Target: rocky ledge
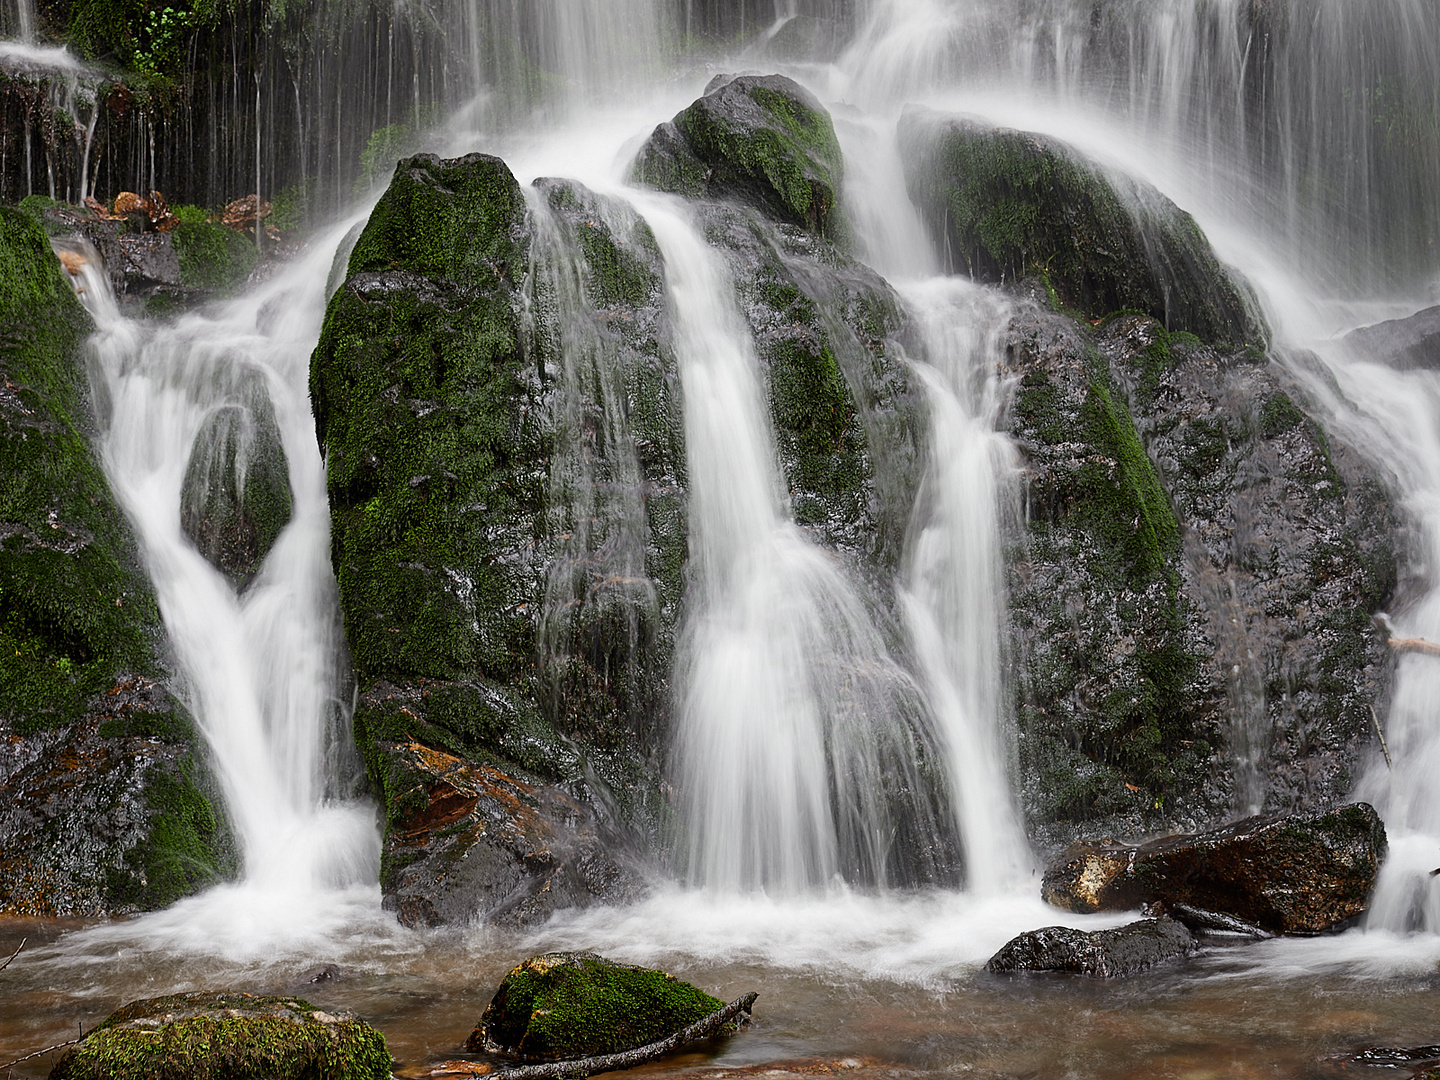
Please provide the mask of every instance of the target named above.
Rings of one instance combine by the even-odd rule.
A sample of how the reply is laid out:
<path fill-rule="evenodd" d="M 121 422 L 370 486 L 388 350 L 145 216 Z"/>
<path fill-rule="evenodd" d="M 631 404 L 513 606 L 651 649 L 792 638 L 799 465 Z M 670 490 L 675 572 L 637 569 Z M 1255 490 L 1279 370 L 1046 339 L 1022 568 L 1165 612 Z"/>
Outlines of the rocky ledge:
<path fill-rule="evenodd" d="M 1166 837 L 1133 847 L 1108 841 L 1074 844 L 1045 872 L 1041 892 L 1048 903 L 1076 912 L 1122 910 L 1148 904 L 1179 905 L 1228 916 L 1275 934 L 1314 934 L 1334 929 L 1364 912 L 1388 846 L 1384 826 L 1372 806 L 1357 803 L 1326 812 L 1279 817 L 1252 817 L 1200 835 Z"/>

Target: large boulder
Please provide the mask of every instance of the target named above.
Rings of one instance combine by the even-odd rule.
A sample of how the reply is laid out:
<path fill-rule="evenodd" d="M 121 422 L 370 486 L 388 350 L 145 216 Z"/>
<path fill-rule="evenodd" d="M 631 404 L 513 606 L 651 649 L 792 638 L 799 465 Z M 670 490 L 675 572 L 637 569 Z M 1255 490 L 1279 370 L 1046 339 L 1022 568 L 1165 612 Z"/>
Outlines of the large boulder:
<path fill-rule="evenodd" d="M 1395 513 L 1381 477 L 1359 454 L 1306 416 L 1300 389 L 1258 351 L 1231 357 L 1188 334 L 1169 332 L 1153 317 L 1128 313 L 1096 325 L 1052 310 L 1043 284 L 1031 282 L 1019 290 L 1003 339 L 1002 373 L 1015 389 L 1001 422 L 1020 452 L 1026 513 L 1008 537 L 1010 654 L 1015 660 L 1021 794 L 1037 841 L 1058 848 L 1077 837 L 1198 830 L 1210 822 L 1261 811 L 1288 812 L 1342 800 L 1374 737 L 1369 708 L 1383 701 L 1391 661 L 1370 617 L 1385 603 L 1395 582 Z"/>
<path fill-rule="evenodd" d="M 1311 934 L 1330 930 L 1364 912 L 1388 845 L 1383 824 L 1369 804 L 1357 803 L 1330 811 L 1283 817 L 1253 817 L 1200 835 L 1167 837 L 1136 846 L 1099 842 L 1075 844 L 1045 871 L 1041 890 L 1047 902 L 1077 912 L 1128 909 L 1144 903 L 1179 904 L 1228 915 L 1274 933 Z"/>
<path fill-rule="evenodd" d="M 1082 975 L 1099 978 L 1122 977 L 1138 973 L 1163 962 L 1189 955 L 1197 950 L 1198 944 L 1187 928 L 1177 921 L 1163 917 L 1140 920 L 1118 928 L 1089 932 L 1067 927 L 1053 926 L 1023 933 L 1005 944 L 986 964 L 987 970 L 993 972 L 1032 971 Z"/>
<path fill-rule="evenodd" d="M 162 906 L 233 871 L 233 844 L 188 710 L 166 690 L 165 641 L 156 601 L 140 563 L 135 540 L 86 439 L 94 427 L 81 348 L 91 326 L 37 221 L 22 212 L 0 208 L 0 477 L 0 755 L 0 912 L 43 917 L 95 916 Z"/>
<path fill-rule="evenodd" d="M 268 391 L 258 373 L 250 373 L 233 389 L 232 400 L 209 415 L 196 436 L 181 488 L 181 527 L 203 555 L 239 588 L 249 583 L 292 515 L 292 499 L 286 455 Z"/>
<path fill-rule="evenodd" d="M 694 197 L 738 200 L 762 209 L 778 221 L 789 223 L 828 239 L 843 240 L 847 233 L 840 205 L 843 159 L 828 111 L 807 91 L 786 76 L 718 76 L 707 86 L 705 94 L 669 122 L 659 126 L 641 150 L 631 170 L 634 180 L 660 189 Z"/>
<path fill-rule="evenodd" d="M 663 296 L 653 239 L 634 215 L 576 185 L 545 180 L 534 212 L 503 162 L 481 155 L 447 161 L 424 155 L 403 161 L 349 256 L 345 280 L 332 297 L 311 372 L 319 442 L 328 454 L 333 556 L 347 636 L 361 692 L 355 718 L 356 737 L 387 821 L 381 880 L 388 903 L 414 922 L 540 919 L 557 904 L 630 897 L 638 881 L 621 867 L 632 834 L 642 842 L 658 835 L 660 734 L 664 728 L 670 648 L 679 612 L 684 536 L 678 389 L 655 337 Z M 476 825 L 435 836 L 416 825 L 447 817 L 451 794 L 424 775 L 427 752 L 448 757 L 445 770 L 470 769 L 461 789 L 515 795 L 508 825 L 495 827 L 496 800 L 481 796 L 464 819 Z M 621 849 L 616 861 L 597 852 L 601 835 Z"/>
<path fill-rule="evenodd" d="M 52 1080 L 342 1080 L 388 1080 L 393 1062 L 382 1033 L 349 1013 L 330 1014 L 299 998 L 265 997 L 233 993 L 192 993 L 134 1001 L 109 1016 L 63 1055 L 49 1074 Z"/>
<path fill-rule="evenodd" d="M 1344 344 L 1359 357 L 1403 370 L 1419 368 L 1430 370 L 1440 368 L 1440 304 L 1419 311 L 1405 318 L 1386 321 L 1352 331 L 1343 338 Z"/>
<path fill-rule="evenodd" d="M 1193 219 L 1154 188 L 1121 174 L 1108 172 L 1060 140 L 1032 133 L 988 126 L 982 122 L 910 108 L 903 114 L 899 129 L 908 193 L 922 213 L 952 269 L 984 282 L 1007 282 L 1040 272 L 1062 303 L 1089 317 L 1100 317 L 1122 310 L 1141 310 L 1160 320 L 1168 330 L 1192 332 L 1208 343 L 1233 349 L 1265 341 L 1252 301 L 1225 270 Z"/>
<path fill-rule="evenodd" d="M 532 1061 L 564 1060 L 615 1053 L 657 1042 L 725 1007 L 723 1002 L 661 971 L 619 964 L 592 953 L 548 953 L 528 960 L 509 971 L 466 1043 L 467 1047 Z"/>

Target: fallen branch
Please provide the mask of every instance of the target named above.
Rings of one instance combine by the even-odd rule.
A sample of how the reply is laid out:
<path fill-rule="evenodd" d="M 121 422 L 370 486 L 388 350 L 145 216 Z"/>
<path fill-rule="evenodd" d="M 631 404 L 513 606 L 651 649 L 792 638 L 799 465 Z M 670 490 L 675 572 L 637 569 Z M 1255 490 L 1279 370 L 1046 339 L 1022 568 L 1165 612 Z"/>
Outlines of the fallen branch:
<path fill-rule="evenodd" d="M 1181 903 L 1167 905 L 1166 910 L 1169 915 L 1193 931 L 1218 931 L 1242 934 L 1259 939 L 1268 939 L 1276 936 L 1271 932 L 1230 915 L 1198 908 Z"/>
<path fill-rule="evenodd" d="M 1393 763 L 1384 734 L 1379 721 L 1378 716 L 1373 704 L 1369 706 L 1373 723 L 1378 736 L 1384 758 L 1387 764 L 1387 768 L 1393 770 Z"/>
<path fill-rule="evenodd" d="M 1440 645 L 1423 638 L 1392 638 L 1388 639 L 1390 647 L 1398 652 L 1413 652 L 1431 656 L 1440 657 Z"/>
<path fill-rule="evenodd" d="M 585 1058 L 498 1069 L 486 1074 L 494 1080 L 569 1080 L 609 1071 L 628 1069 L 667 1056 L 687 1043 L 712 1035 L 743 1012 L 748 1016 L 758 995 L 752 992 L 736 1000 L 706 1017 L 660 1041 L 627 1051 Z"/>
<path fill-rule="evenodd" d="M 27 942 L 29 938 L 23 938 L 17 947 L 3 963 L 0 963 L 0 970 L 4 970 L 16 958 Z"/>
<path fill-rule="evenodd" d="M 6 1063 L 0 1063 L 0 1069 L 8 1070 L 19 1064 L 41 1057 L 54 1051 L 74 1045 L 80 1042 L 83 1038 L 83 1033 L 77 1038 L 47 1047 Z"/>

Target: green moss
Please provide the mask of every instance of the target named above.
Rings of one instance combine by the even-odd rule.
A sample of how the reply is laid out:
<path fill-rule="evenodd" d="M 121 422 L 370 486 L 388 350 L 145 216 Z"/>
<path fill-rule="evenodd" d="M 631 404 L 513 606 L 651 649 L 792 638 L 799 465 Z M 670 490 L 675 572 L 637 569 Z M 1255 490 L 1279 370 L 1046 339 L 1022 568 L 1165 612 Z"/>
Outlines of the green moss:
<path fill-rule="evenodd" d="M 838 202 L 844 162 L 830 116 L 795 84 L 779 76 L 757 77 L 743 76 L 698 100 L 673 120 L 696 156 L 711 168 L 706 190 L 712 194 L 752 198 L 781 219 L 832 240 L 843 241 L 849 236 Z M 751 125 L 743 110 L 731 103 L 742 93 L 762 111 L 764 123 Z"/>
<path fill-rule="evenodd" d="M 1096 318 L 1121 310 L 1143 310 L 1170 329 L 1194 331 L 1210 343 L 1237 346 L 1264 338 L 1240 289 L 1232 283 L 1192 218 L 1153 190 L 1109 175 L 1059 141 L 1037 135 L 915 113 L 902 120 L 908 190 L 948 252 L 954 268 L 983 281 L 1011 281 L 1042 274 L 1060 306 Z"/>
<path fill-rule="evenodd" d="M 231 849 L 232 837 L 224 819 L 218 815 L 209 797 L 198 788 L 194 777 L 197 769 L 185 758 L 177 775 L 152 769 L 144 789 L 150 824 L 147 838 L 126 854 L 126 872 L 111 871 L 107 876 L 107 900 L 116 910 L 131 907 L 155 911 L 206 887 L 235 876 L 239 868 Z"/>
<path fill-rule="evenodd" d="M 1262 408 L 1261 419 L 1261 431 L 1265 438 L 1274 439 L 1305 423 L 1307 418 L 1286 393 L 1278 392 L 1266 399 Z"/>
<path fill-rule="evenodd" d="M 88 413 L 80 349 L 91 323 L 62 274 L 42 228 L 27 214 L 0 207 L 0 369 L 7 396 L 0 400 L 0 684 L 6 686 L 0 709 L 22 733 L 69 722 L 81 715 L 87 698 L 108 688 L 122 669 L 155 673 L 152 641 L 161 632 L 153 595 L 139 568 L 134 543 L 82 431 Z"/>
<path fill-rule="evenodd" d="M 330 1017 L 298 998 L 260 998 L 239 994 L 194 994 L 137 1001 L 111 1015 L 59 1061 L 50 1075 L 57 1080 L 296 1080 L 387 1080 L 393 1063 L 382 1034 L 361 1021 Z"/>
<path fill-rule="evenodd" d="M 591 953 L 551 953 L 527 961 L 510 971 L 482 1016 L 477 1034 L 511 1053 L 528 1059 L 561 1060 L 618 1052 L 652 1043 L 725 1007 L 723 1002 L 663 972 L 617 964 Z"/>
<path fill-rule="evenodd" d="M 183 220 L 171 233 L 180 268 L 181 283 L 186 287 L 221 291 L 235 289 L 244 283 L 258 260 L 258 253 L 252 238 L 220 225 Z"/>

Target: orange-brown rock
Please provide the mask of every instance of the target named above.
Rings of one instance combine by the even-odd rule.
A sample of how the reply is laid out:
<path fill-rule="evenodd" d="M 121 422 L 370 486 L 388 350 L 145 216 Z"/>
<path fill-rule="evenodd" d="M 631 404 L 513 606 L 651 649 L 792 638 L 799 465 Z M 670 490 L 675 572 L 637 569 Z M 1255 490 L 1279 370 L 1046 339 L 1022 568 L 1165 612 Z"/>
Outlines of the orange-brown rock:
<path fill-rule="evenodd" d="M 1048 903 L 1077 912 L 1132 909 L 1145 903 L 1180 904 L 1233 917 L 1276 934 L 1320 933 L 1333 928 L 1365 911 L 1387 844 L 1383 823 L 1369 804 L 1355 803 L 1329 811 L 1280 817 L 1252 817 L 1207 833 L 1166 837 L 1133 847 L 1108 841 L 1074 844 L 1045 872 L 1041 892 Z"/>

